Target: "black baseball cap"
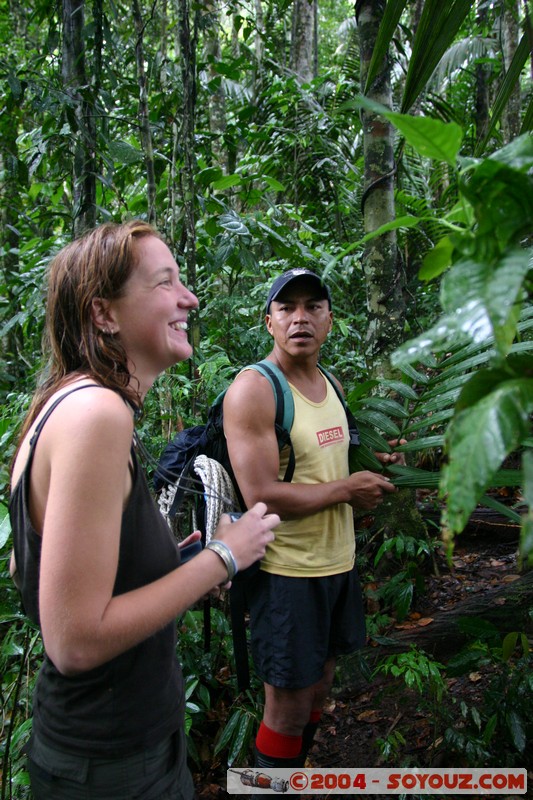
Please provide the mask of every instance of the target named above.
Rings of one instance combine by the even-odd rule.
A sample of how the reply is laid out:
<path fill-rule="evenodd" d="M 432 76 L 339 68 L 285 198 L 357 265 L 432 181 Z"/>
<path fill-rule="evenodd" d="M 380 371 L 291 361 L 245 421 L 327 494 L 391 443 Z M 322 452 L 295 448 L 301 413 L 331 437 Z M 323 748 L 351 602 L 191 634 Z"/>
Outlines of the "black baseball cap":
<path fill-rule="evenodd" d="M 266 313 L 269 313 L 270 306 L 272 301 L 277 299 L 282 290 L 293 281 L 300 278 L 304 278 L 309 281 L 313 281 L 317 287 L 317 298 L 328 300 L 329 308 L 332 306 L 329 288 L 317 274 L 305 268 L 295 268 L 287 271 L 275 279 L 269 291 L 266 304 Z"/>

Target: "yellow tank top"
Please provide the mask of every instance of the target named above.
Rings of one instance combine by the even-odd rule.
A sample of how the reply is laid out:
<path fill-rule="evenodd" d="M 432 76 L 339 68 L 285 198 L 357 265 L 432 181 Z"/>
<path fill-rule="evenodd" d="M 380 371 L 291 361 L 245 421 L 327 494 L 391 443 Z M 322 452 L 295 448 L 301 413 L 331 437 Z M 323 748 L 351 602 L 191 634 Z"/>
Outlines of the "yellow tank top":
<path fill-rule="evenodd" d="M 345 572 L 353 567 L 355 555 L 355 539 L 352 507 L 347 504 L 338 504 L 305 518 L 283 521 L 275 530 L 275 541 L 269 544 L 265 557 L 261 563 L 261 568 L 268 572 L 287 576 L 316 577 Z M 294 399 L 295 412 L 291 436 L 296 462 L 292 483 L 318 484 L 349 476 L 348 459 L 349 434 L 345 411 L 330 382 L 324 377 L 327 389 L 326 399 L 319 403 L 314 403 L 302 395 L 293 385 L 289 383 Z M 279 480 L 283 479 L 288 459 L 288 448 L 280 454 Z"/>

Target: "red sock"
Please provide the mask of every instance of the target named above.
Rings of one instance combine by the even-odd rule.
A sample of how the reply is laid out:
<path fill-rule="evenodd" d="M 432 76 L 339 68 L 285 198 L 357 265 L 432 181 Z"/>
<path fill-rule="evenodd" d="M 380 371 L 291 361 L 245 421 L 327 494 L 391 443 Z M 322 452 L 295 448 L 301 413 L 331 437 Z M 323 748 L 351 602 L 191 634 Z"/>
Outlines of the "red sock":
<path fill-rule="evenodd" d="M 255 744 L 258 751 L 266 755 L 276 758 L 295 758 L 300 754 L 302 745 L 302 737 L 282 734 L 272 730 L 261 721 Z"/>
<path fill-rule="evenodd" d="M 310 714 L 309 722 L 314 724 L 318 723 L 320 719 L 322 714 L 321 710 L 312 710 Z"/>

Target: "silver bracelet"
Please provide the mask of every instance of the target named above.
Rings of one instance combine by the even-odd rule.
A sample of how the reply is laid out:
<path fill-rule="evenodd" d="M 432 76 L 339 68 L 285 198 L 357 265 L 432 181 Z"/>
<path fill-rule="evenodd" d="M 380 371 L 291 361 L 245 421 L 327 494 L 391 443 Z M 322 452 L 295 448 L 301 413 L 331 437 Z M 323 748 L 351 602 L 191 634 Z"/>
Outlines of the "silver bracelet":
<path fill-rule="evenodd" d="M 211 539 L 206 545 L 206 549 L 212 549 L 221 559 L 223 561 L 227 571 L 229 581 L 233 580 L 238 571 L 238 567 L 234 556 L 228 545 L 224 542 L 218 539 Z"/>

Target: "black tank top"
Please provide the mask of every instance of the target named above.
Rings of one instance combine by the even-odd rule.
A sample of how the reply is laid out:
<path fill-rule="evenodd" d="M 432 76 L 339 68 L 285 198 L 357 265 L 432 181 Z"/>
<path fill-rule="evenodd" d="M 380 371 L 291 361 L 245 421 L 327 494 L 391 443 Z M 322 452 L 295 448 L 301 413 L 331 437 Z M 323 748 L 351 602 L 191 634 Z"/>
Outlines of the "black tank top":
<path fill-rule="evenodd" d="M 45 742 L 71 752 L 90 756 L 117 757 L 153 746 L 179 728 L 183 717 L 183 679 L 176 655 L 175 624 L 171 623 L 140 644 L 93 670 L 71 677 L 60 674 L 46 654 L 36 684 L 33 709 L 33 733 Z M 132 446 L 133 477 L 131 494 L 122 517 L 119 558 L 113 596 L 118 595 L 150 583 L 176 568 L 180 562 L 179 551 L 169 528 L 155 504 Z M 17 568 L 21 579 L 22 602 L 26 613 L 33 622 L 39 623 L 38 592 L 41 538 L 31 524 L 28 504 L 30 473 L 35 447 L 44 424 L 59 402 L 71 392 L 67 392 L 52 404 L 40 421 L 30 442 L 30 450 L 26 466 L 11 494 L 9 508 Z M 88 387 L 78 385 L 72 391 Z"/>

